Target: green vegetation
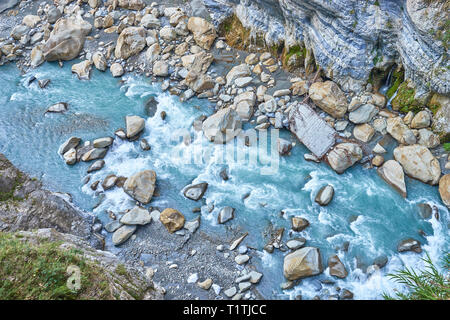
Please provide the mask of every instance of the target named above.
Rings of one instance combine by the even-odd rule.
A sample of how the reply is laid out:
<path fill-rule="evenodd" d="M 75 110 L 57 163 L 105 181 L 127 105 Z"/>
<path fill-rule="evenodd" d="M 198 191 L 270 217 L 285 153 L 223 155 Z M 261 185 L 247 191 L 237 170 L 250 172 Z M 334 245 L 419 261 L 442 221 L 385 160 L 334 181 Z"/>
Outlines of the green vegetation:
<path fill-rule="evenodd" d="M 7 200 L 20 201 L 24 199 L 17 197 L 16 196 L 15 198 L 14 193 L 18 187 L 20 187 L 23 182 L 22 178 L 22 174 L 19 172 L 16 178 L 10 191 L 4 192 L 0 192 L 0 202 L 9 201 Z"/>
<path fill-rule="evenodd" d="M 231 46 L 240 50 L 247 50 L 253 48 L 265 48 L 265 42 L 263 34 L 256 34 L 256 38 L 254 40 L 251 36 L 251 29 L 244 27 L 238 17 L 234 14 L 225 19 L 219 26 L 218 32 L 221 37 L 225 37 L 226 42 Z"/>
<path fill-rule="evenodd" d="M 0 300 L 9 300 L 14 299 L 21 300 L 74 299 L 110 299 L 109 285 L 102 270 L 91 263 L 84 260 L 79 251 L 74 249 L 64 250 L 59 248 L 60 243 L 45 241 L 36 244 L 24 241 L 19 236 L 8 233 L 0 232 Z M 81 287 L 78 292 L 72 291 L 67 287 L 66 283 L 70 275 L 66 273 L 67 269 L 71 264 L 80 268 L 81 276 Z"/>
<path fill-rule="evenodd" d="M 394 94 L 397 90 L 400 85 L 404 80 L 404 71 L 402 70 L 395 70 L 392 75 L 393 83 L 386 93 L 387 98 L 390 99 L 391 99 Z"/>
<path fill-rule="evenodd" d="M 398 283 L 405 285 L 408 288 L 409 292 L 405 294 L 399 292 L 393 297 L 386 294 L 383 294 L 384 299 L 391 300 L 446 300 L 450 299 L 450 276 L 449 272 L 450 268 L 450 253 L 445 253 L 443 260 L 443 266 L 447 273 L 445 274 L 440 273 L 437 268 L 431 260 L 427 253 L 427 258 L 422 259 L 425 263 L 425 269 L 419 272 L 412 269 L 407 268 L 388 275 L 392 279 Z"/>
<path fill-rule="evenodd" d="M 443 146 L 444 150 L 448 152 L 450 152 L 450 143 L 444 143 Z"/>
<path fill-rule="evenodd" d="M 392 101 L 392 105 L 394 110 L 399 110 L 400 112 L 407 113 L 411 111 L 415 113 L 419 112 L 422 109 L 419 103 L 415 98 L 415 89 L 408 86 L 408 82 L 403 82 L 399 87 L 397 93 L 395 97 Z"/>
<path fill-rule="evenodd" d="M 283 54 L 282 58 L 283 66 L 288 67 L 299 67 L 304 65 L 304 62 L 307 52 L 306 48 L 299 45 L 297 45 L 290 47 L 289 50 L 283 50 Z M 296 65 L 292 66 L 289 66 L 289 61 L 293 56 L 297 56 L 297 61 Z"/>

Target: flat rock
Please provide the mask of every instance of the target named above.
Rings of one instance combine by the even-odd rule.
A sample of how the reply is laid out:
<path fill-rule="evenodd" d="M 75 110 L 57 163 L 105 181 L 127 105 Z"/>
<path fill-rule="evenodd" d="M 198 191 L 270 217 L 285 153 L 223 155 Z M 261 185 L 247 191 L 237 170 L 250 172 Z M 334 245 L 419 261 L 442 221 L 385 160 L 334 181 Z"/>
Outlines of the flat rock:
<path fill-rule="evenodd" d="M 120 218 L 120 222 L 123 224 L 128 225 L 145 225 L 151 222 L 152 219 L 147 209 L 137 206 L 136 206 Z"/>
<path fill-rule="evenodd" d="M 112 237 L 112 241 L 115 246 L 117 246 L 123 243 L 130 238 L 135 231 L 137 226 L 133 226 L 123 225 L 114 232 Z"/>
<path fill-rule="evenodd" d="M 290 111 L 289 116 L 289 130 L 296 135 L 297 138 L 318 158 L 322 158 L 330 149 L 335 143 L 336 131 L 312 109 L 307 104 L 299 104 Z"/>

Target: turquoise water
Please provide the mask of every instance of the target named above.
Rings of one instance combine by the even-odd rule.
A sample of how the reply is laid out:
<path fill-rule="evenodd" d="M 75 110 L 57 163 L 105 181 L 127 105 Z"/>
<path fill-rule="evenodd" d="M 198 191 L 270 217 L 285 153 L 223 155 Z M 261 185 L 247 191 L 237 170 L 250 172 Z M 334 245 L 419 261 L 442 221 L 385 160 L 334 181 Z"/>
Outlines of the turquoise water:
<path fill-rule="evenodd" d="M 106 192 L 102 203 L 93 211 L 100 198 L 82 181 L 86 175 L 87 163 L 79 163 L 74 166 L 67 166 L 56 151 L 69 136 L 79 136 L 85 141 L 105 136 L 114 136 L 114 130 L 124 126 L 125 115 L 138 115 L 146 118 L 144 103 L 152 95 L 159 101 L 157 115 L 147 119 L 144 136 L 152 147 L 151 151 L 141 152 L 138 143 L 116 140 L 105 158 L 105 168 L 91 175 L 91 182 L 102 179 L 111 173 L 127 176 L 144 169 L 153 169 L 157 174 L 157 187 L 160 195 L 153 198 L 151 205 L 163 208 L 173 207 L 183 212 L 188 220 L 194 218 L 193 208 L 202 205 L 202 228 L 219 235 L 225 234 L 225 226 L 216 224 L 217 214 L 224 205 L 236 208 L 235 219 L 227 223 L 237 225 L 250 233 L 244 243 L 258 249 L 251 261 L 265 274 L 259 288 L 266 298 L 283 299 L 294 298 L 300 291 L 305 299 L 325 292 L 334 293 L 333 286 L 325 286 L 318 292 L 314 286 L 316 280 L 330 278 L 327 270 L 320 276 L 304 280 L 292 290 L 282 292 L 278 287 L 284 280 L 282 273 L 283 253 L 277 250 L 271 255 L 261 250 L 268 241 L 263 235 L 271 223 L 275 228 L 286 227 L 284 240 L 289 239 L 290 216 L 299 215 L 309 220 L 311 225 L 301 233 L 292 233 L 291 237 L 304 236 L 309 245 L 319 247 L 325 265 L 329 256 L 337 253 L 349 272 L 347 279 L 336 281 L 336 285 L 353 291 L 356 299 L 379 299 L 383 291 L 391 292 L 395 288 L 401 289 L 384 275 L 403 266 L 421 266 L 420 255 L 414 253 L 398 254 L 396 250 L 397 242 L 409 236 L 421 241 L 424 249 L 435 259 L 449 249 L 449 213 L 440 201 L 437 188 L 407 178 L 408 198 L 404 199 L 386 184 L 377 174 L 375 169 L 366 169 L 358 164 L 340 176 L 326 165 L 308 162 L 303 159 L 306 149 L 298 142 L 289 157 L 281 157 L 277 173 L 267 175 L 260 169 L 267 168 L 268 155 L 261 156 L 257 164 L 226 162 L 221 159 L 222 147 L 207 142 L 191 127 L 197 116 L 210 114 L 214 111 L 207 100 L 192 99 L 185 103 L 180 103 L 177 97 L 161 92 L 158 84 L 153 84 L 143 77 L 112 78 L 109 73 L 103 73 L 93 70 L 90 81 L 79 81 L 70 71 L 71 64 L 67 62 L 62 70 L 55 63 L 47 63 L 24 76 L 12 65 L 0 67 L 0 150 L 19 168 L 41 179 L 48 189 L 71 193 L 75 205 L 87 211 L 92 211 L 107 222 L 106 210 L 116 212 L 133 207 L 134 203 L 119 187 Z M 192 182 L 209 182 L 209 187 L 202 201 L 196 202 L 183 198 L 182 189 Z M 329 183 L 335 188 L 335 195 L 330 205 L 322 208 L 313 201 L 318 189 Z M 370 278 L 358 267 L 360 263 L 369 265 L 382 254 L 390 258 L 388 265 Z M 441 219 L 432 218 L 425 221 L 418 213 L 417 204 L 425 202 L 438 206 Z M 49 105 L 61 101 L 69 102 L 69 111 L 63 114 L 44 114 Z M 36 80 L 28 86 L 28 81 L 32 75 L 39 79 L 52 79 L 46 90 L 40 89 Z M 224 166 L 228 166 L 229 180 L 224 182 L 218 174 Z M 346 241 L 350 241 L 349 252 L 335 251 Z M 255 154 L 256 148 L 237 147 L 239 152 Z M 282 137 L 295 141 L 287 131 L 279 133 Z M 183 142 L 182 135 L 188 135 L 191 141 L 188 145 Z M 165 122 L 158 115 L 163 110 L 167 112 Z M 209 154 L 208 160 L 197 161 L 202 154 Z M 426 231 L 426 238 L 418 234 L 418 230 Z M 206 208 L 213 205 L 214 209 L 211 213 Z"/>

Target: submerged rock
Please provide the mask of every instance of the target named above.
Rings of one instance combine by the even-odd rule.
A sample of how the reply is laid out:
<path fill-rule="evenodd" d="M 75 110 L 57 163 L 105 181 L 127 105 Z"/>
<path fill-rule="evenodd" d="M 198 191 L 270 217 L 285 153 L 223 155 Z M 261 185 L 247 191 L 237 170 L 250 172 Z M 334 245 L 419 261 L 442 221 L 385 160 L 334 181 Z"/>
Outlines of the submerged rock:
<path fill-rule="evenodd" d="M 322 273 L 323 269 L 321 259 L 320 252 L 318 248 L 310 247 L 305 247 L 292 252 L 285 256 L 284 261 L 283 271 L 285 278 L 291 281 L 315 275 Z"/>
<path fill-rule="evenodd" d="M 170 233 L 173 233 L 178 230 L 182 229 L 185 223 L 185 218 L 180 212 L 176 210 L 171 208 L 166 208 L 168 209 L 163 210 L 160 215 L 160 219 L 161 223 L 165 226 Z"/>
<path fill-rule="evenodd" d="M 310 225 L 308 224 L 310 224 L 308 220 L 301 217 L 295 216 L 291 218 L 292 229 L 295 231 L 300 232 L 302 231 Z"/>
<path fill-rule="evenodd" d="M 79 63 L 72 65 L 71 71 L 77 75 L 79 80 L 89 80 L 90 78 L 90 74 L 92 62 L 88 60 L 86 60 Z"/>
<path fill-rule="evenodd" d="M 411 251 L 418 253 L 420 253 L 422 252 L 421 245 L 419 241 L 411 238 L 406 239 L 401 241 L 400 242 L 397 247 L 398 252 L 402 252 Z"/>
<path fill-rule="evenodd" d="M 148 204 L 152 198 L 155 189 L 156 179 L 156 173 L 152 170 L 145 170 L 135 174 L 127 179 L 124 184 L 123 189 L 126 193 L 136 200 L 143 204 Z"/>
<path fill-rule="evenodd" d="M 56 113 L 60 113 L 64 112 L 68 110 L 68 103 L 64 102 L 61 102 L 54 104 L 49 107 L 46 112 Z"/>
<path fill-rule="evenodd" d="M 91 164 L 87 170 L 87 173 L 90 173 L 102 169 L 105 163 L 105 161 L 103 159 L 95 161 L 93 164 Z"/>

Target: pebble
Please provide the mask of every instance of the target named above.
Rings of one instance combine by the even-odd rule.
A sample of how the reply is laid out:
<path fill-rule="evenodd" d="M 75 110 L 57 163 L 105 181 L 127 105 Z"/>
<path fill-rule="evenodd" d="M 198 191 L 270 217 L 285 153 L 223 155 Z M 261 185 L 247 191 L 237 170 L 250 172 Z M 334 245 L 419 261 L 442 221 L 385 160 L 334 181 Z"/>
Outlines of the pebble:
<path fill-rule="evenodd" d="M 193 274 L 192 274 L 188 277 L 187 282 L 188 283 L 196 283 L 198 280 L 198 275 L 199 274 L 195 273 Z"/>
<path fill-rule="evenodd" d="M 239 291 L 240 293 L 249 290 L 252 284 L 249 282 L 242 282 L 238 284 L 239 288 Z"/>
<path fill-rule="evenodd" d="M 236 287 L 232 286 L 234 287 L 230 287 L 230 288 L 225 290 L 224 293 L 226 296 L 230 298 L 234 296 L 237 292 L 237 291 Z"/>
<path fill-rule="evenodd" d="M 250 257 L 247 255 L 239 255 L 235 257 L 235 262 L 240 265 L 245 263 L 249 261 Z"/>

